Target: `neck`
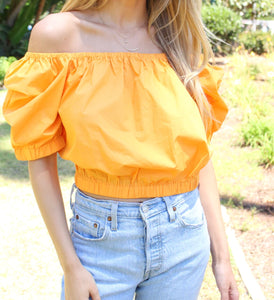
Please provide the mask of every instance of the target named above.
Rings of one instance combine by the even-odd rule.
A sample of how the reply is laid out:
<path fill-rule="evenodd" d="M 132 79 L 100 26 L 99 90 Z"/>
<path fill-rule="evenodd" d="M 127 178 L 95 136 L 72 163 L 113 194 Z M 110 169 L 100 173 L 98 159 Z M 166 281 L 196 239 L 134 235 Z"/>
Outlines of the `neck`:
<path fill-rule="evenodd" d="M 148 22 L 147 21 L 146 0 L 109 0 L 107 4 L 100 10 L 100 14 L 103 16 L 105 24 L 114 27 L 121 30 L 134 28 L 141 27 Z"/>

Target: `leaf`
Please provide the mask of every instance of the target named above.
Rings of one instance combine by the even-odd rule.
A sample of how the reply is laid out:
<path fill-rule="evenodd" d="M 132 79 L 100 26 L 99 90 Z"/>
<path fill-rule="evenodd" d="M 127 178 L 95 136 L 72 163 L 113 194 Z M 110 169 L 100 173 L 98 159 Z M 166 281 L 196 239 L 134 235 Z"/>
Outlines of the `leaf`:
<path fill-rule="evenodd" d="M 32 21 L 34 17 L 37 6 L 37 2 L 35 1 L 31 1 L 28 5 L 24 6 L 12 29 L 9 33 L 9 38 L 10 40 L 12 45 L 14 46 L 20 42 L 20 41 L 28 30 L 28 26 Z"/>
<path fill-rule="evenodd" d="M 7 5 L 10 4 L 11 1 L 9 0 L 1 0 L 0 3 L 0 13 L 3 13 L 4 10 Z"/>

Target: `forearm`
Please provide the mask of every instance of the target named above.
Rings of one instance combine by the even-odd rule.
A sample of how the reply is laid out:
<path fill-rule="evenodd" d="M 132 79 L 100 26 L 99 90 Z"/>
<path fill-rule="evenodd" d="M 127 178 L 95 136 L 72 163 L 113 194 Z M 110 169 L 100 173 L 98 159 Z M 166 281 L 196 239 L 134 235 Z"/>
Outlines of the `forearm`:
<path fill-rule="evenodd" d="M 224 225 L 221 213 L 221 208 L 220 203 L 215 174 L 212 162 L 210 161 L 200 172 L 200 180 L 199 185 L 200 197 L 202 205 L 203 206 L 207 222 L 211 243 L 211 251 L 213 263 L 225 262 L 229 262 L 230 258 L 228 245 L 226 237 Z"/>
<path fill-rule="evenodd" d="M 59 183 L 56 158 L 56 154 L 44 158 L 29 162 L 29 170 L 30 178 L 33 190 L 42 216 L 55 247 L 60 263 L 64 271 L 68 271 L 80 262 L 75 252 L 70 236 L 66 219 L 62 196 Z"/>

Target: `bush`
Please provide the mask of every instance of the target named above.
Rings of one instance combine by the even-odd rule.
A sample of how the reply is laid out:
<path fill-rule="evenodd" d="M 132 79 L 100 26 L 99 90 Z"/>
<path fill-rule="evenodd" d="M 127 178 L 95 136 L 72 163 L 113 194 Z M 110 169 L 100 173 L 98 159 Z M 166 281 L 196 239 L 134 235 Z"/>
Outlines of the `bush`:
<path fill-rule="evenodd" d="M 15 57 L 0 57 L 0 85 L 3 85 L 4 78 L 6 73 L 8 69 L 11 64 L 12 63 L 17 60 L 16 59 Z"/>
<path fill-rule="evenodd" d="M 254 148 L 258 148 L 260 151 L 260 163 L 268 167 L 274 164 L 274 121 L 268 117 L 259 118 L 253 115 L 253 116 L 249 117 L 241 129 L 242 136 L 243 140 L 242 141 L 241 146 L 250 146 Z"/>
<path fill-rule="evenodd" d="M 274 11 L 273 0 L 214 0 L 214 2 L 220 5 L 224 5 L 224 6 L 228 7 L 237 13 L 244 19 L 264 19 L 273 20 L 274 16 Z M 213 0 L 202 0 L 207 4 L 212 4 Z"/>
<path fill-rule="evenodd" d="M 222 91 L 222 95 L 230 105 L 228 106 L 236 108 L 235 111 L 239 118 L 243 120 L 239 129 L 239 135 L 236 141 L 236 145 L 244 147 L 252 147 L 256 151 L 251 151 L 256 155 L 252 158 L 265 167 L 270 167 L 274 165 L 274 117 L 273 119 L 274 111 L 273 101 L 274 97 L 274 79 L 273 74 L 274 54 L 270 54 L 266 57 L 262 57 L 247 55 L 240 55 L 235 53 L 230 59 L 230 63 L 227 69 L 227 74 Z"/>
<path fill-rule="evenodd" d="M 264 32 L 260 31 L 257 31 L 253 32 L 242 32 L 239 36 L 239 43 L 244 46 L 245 49 L 249 52 L 253 52 L 259 55 L 263 54 L 264 53 L 270 53 L 273 51 L 274 41 L 274 36 L 269 33 Z"/>
<path fill-rule="evenodd" d="M 204 5 L 202 11 L 202 15 L 203 21 L 207 28 L 218 38 L 213 44 L 213 51 L 216 53 L 227 54 L 232 52 L 233 46 L 237 40 L 239 34 L 242 30 L 242 22 L 241 17 L 230 9 L 226 7 L 219 5 Z M 222 41 L 218 40 L 221 39 Z"/>
<path fill-rule="evenodd" d="M 241 15 L 244 19 L 251 19 L 255 18 L 262 19 L 268 18 L 269 19 L 273 19 L 274 15 L 274 11 L 273 0 L 218 0 L 218 2 L 222 3 Z"/>
<path fill-rule="evenodd" d="M 48 0 L 44 1 L 18 0 L 0 0 L 0 56 L 15 56 L 19 58 L 23 56 L 27 50 L 27 46 L 30 33 L 30 28 L 40 19 L 50 13 L 58 11 L 64 3 L 64 0 Z"/>

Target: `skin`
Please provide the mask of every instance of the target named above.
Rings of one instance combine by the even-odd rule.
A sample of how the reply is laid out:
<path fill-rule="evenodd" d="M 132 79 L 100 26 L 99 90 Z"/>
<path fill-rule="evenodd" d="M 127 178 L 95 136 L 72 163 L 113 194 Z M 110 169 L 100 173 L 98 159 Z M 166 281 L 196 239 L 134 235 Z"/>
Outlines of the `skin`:
<path fill-rule="evenodd" d="M 28 51 L 44 53 L 71 52 L 125 52 L 124 47 L 113 38 L 113 28 L 121 33 L 127 33 L 134 30 L 134 39 L 129 41 L 134 48 L 136 40 L 142 47 L 139 52 L 150 53 L 158 53 L 163 52 L 151 40 L 145 29 L 146 16 L 145 0 L 111 0 L 100 12 L 101 18 L 91 10 L 80 12 L 72 12 L 50 15 L 37 24 L 32 31 Z M 95 282 L 92 276 L 82 265 L 75 252 L 68 229 L 57 170 L 56 153 L 46 157 L 29 162 L 29 174 L 35 196 L 43 218 L 55 247 L 59 260 L 64 272 L 66 300 L 87 300 L 90 296 L 94 300 L 101 299 Z M 221 294 L 221 300 L 239 300 L 238 292 L 231 267 L 228 247 L 221 212 L 216 180 L 212 163 L 211 160 L 200 172 L 200 180 L 199 187 L 201 200 L 206 216 L 211 241 L 212 265 L 217 284 Z M 138 199 L 143 202 L 146 199 Z"/>

